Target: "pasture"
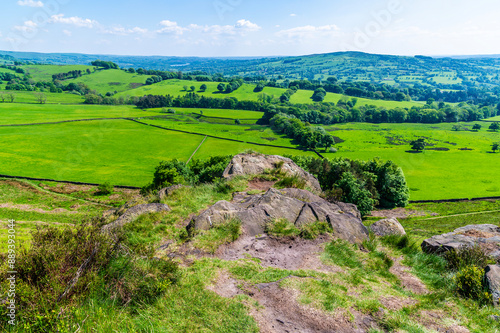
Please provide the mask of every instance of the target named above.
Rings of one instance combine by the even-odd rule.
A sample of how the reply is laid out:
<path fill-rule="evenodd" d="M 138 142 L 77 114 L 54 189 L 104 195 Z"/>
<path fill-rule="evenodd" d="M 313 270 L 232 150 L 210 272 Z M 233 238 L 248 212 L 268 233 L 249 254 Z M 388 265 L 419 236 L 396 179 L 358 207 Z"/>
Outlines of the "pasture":
<path fill-rule="evenodd" d="M 384 160 L 391 160 L 402 167 L 411 191 L 411 200 L 426 200 L 460 198 L 469 198 L 491 196 L 500 196 L 500 180 L 497 176 L 500 171 L 500 154 L 491 153 L 491 143 L 500 141 L 500 134 L 483 129 L 479 132 L 467 131 L 452 131 L 452 124 L 373 124 L 351 123 L 324 127 L 342 143 L 337 143 L 338 153 L 334 154 L 329 153 L 323 154 L 327 157 L 343 156 L 353 159 L 361 159 L 365 160 L 379 157 Z M 410 142 L 418 138 L 425 138 L 427 143 L 431 145 L 422 153 L 410 153 Z M 474 124 L 467 124 L 468 129 Z"/>
<path fill-rule="evenodd" d="M 122 70 L 114 69 L 110 69 L 108 70 L 99 70 L 88 75 L 84 75 L 81 77 L 73 79 L 63 80 L 64 84 L 75 83 L 84 83 L 92 90 L 94 90 L 103 95 L 109 92 L 122 92 L 142 86 L 150 76 L 148 75 L 141 75 L 134 73 L 129 73 Z"/>
<path fill-rule="evenodd" d="M 21 67 L 36 81 L 52 81 L 52 75 L 61 73 L 65 73 L 76 70 L 80 70 L 84 72 L 88 69 L 93 70 L 94 66 L 84 65 L 26 65 Z"/>

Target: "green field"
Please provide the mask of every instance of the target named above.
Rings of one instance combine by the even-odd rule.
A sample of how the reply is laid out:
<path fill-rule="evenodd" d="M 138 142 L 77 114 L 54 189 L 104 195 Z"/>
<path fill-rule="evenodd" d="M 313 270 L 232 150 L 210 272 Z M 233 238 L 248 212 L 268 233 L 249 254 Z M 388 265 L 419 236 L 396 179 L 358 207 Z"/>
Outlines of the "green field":
<path fill-rule="evenodd" d="M 81 77 L 74 79 L 65 80 L 63 84 L 68 84 L 72 82 L 77 83 L 81 82 L 87 85 L 90 89 L 95 90 L 99 93 L 104 95 L 108 92 L 121 92 L 136 88 L 142 85 L 144 85 L 149 75 L 142 75 L 129 73 L 122 70 L 114 69 L 108 70 L 100 70 L 88 75 L 84 75 Z"/>
<path fill-rule="evenodd" d="M 341 156 L 356 159 L 370 159 L 376 157 L 386 160 L 391 160 L 403 168 L 411 191 L 411 200 L 424 200 L 494 196 L 500 196 L 500 180 L 497 176 L 500 171 L 500 154 L 494 154 L 490 153 L 491 143 L 500 141 L 500 133 L 483 130 L 478 132 L 468 131 L 462 131 L 456 132 L 451 130 L 452 124 L 357 124 L 340 124 L 326 127 L 335 136 L 345 141 L 336 145 L 339 150 L 337 154 L 324 154 L 328 157 Z M 428 142 L 435 145 L 427 148 L 445 148 L 449 151 L 427 150 L 423 153 L 416 154 L 407 152 L 410 148 L 409 142 L 420 137 L 425 137 Z"/>
<path fill-rule="evenodd" d="M 78 104 L 83 103 L 84 99 L 82 96 L 74 94 L 68 93 L 58 93 L 42 92 L 46 97 L 46 104 Z M 8 94 L 13 93 L 15 97 L 14 103 L 24 103 L 39 104 L 35 93 L 26 91 L 5 91 L 5 85 L 0 84 L 0 93 Z M 6 97 L 6 102 L 8 99 Z"/>
<path fill-rule="evenodd" d="M 93 70 L 94 66 L 80 65 L 26 65 L 21 67 L 36 81 L 52 81 L 52 75 L 61 73 L 65 73 L 76 70 L 86 71 L 88 69 Z"/>
<path fill-rule="evenodd" d="M 246 100 L 257 101 L 260 93 L 254 93 L 255 85 L 248 84 L 244 84 L 238 89 L 231 93 L 219 93 L 217 89 L 219 82 L 198 82 L 174 79 L 163 81 L 153 85 L 143 86 L 136 89 L 130 90 L 117 94 L 116 97 L 123 96 L 165 95 L 179 96 L 187 94 L 189 91 L 184 90 L 184 86 L 196 86 L 195 92 L 200 95 L 208 97 L 219 98 L 234 97 L 240 100 Z M 422 103 L 414 102 L 404 102 L 377 100 L 358 98 L 357 105 L 369 105 L 382 106 L 388 108 L 393 108 L 398 107 L 405 108 L 409 108 L 416 105 L 422 105 Z M 314 91 L 302 90 L 298 90 L 290 99 L 290 103 L 309 104 L 314 103 L 311 98 Z M 279 98 L 286 90 L 281 88 L 265 87 L 262 92 Z M 342 98 L 346 98 L 351 99 L 352 97 L 339 94 L 327 93 L 326 97 L 324 101 L 327 102 L 337 103 Z M 207 84 L 207 90 L 204 92 L 199 91 L 199 87 L 203 84 Z"/>
<path fill-rule="evenodd" d="M 153 116 L 160 114 L 153 111 L 143 111 L 131 106 L 115 106 L 111 107 L 107 106 L 91 105 L 57 105 L 39 104 L 35 105 L 31 104 L 12 103 L 0 103 L 0 125 L 50 122 L 81 119 L 104 118 L 134 117 Z"/>

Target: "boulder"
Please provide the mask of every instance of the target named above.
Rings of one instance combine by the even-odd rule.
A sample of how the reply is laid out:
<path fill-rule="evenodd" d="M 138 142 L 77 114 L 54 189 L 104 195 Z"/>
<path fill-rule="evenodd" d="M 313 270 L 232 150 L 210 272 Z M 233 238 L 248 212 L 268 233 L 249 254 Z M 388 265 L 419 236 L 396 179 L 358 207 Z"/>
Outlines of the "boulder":
<path fill-rule="evenodd" d="M 108 231 L 115 228 L 120 227 L 130 222 L 139 216 L 145 214 L 159 212 L 169 211 L 171 210 L 169 206 L 165 204 L 154 203 L 150 204 L 142 204 L 134 206 L 125 211 L 126 212 L 115 221 L 102 227 L 104 231 Z"/>
<path fill-rule="evenodd" d="M 500 266 L 498 265 L 490 265 L 486 267 L 485 272 L 485 276 L 486 284 L 488 287 L 493 299 L 494 305 L 497 306 L 499 305 L 500 295 Z"/>
<path fill-rule="evenodd" d="M 252 236 L 264 234 L 266 223 L 274 219 L 285 218 L 298 227 L 318 221 L 328 222 L 332 227 L 336 236 L 354 243 L 360 243 L 367 238 L 368 232 L 359 217 L 359 212 L 352 214 L 344 210 L 336 204 L 331 203 L 305 190 L 291 189 L 279 190 L 272 188 L 263 194 L 250 195 L 243 193 L 235 193 L 231 202 L 225 201 L 220 201 L 192 219 L 188 226 L 189 229 L 202 230 L 208 230 L 214 225 L 224 222 L 232 218 L 238 218 L 242 223 L 242 227 L 245 234 Z"/>
<path fill-rule="evenodd" d="M 407 234 L 406 233 L 403 227 L 396 218 L 391 218 L 387 219 L 380 220 L 374 223 L 370 226 L 370 230 L 376 235 L 381 237 L 385 236 L 394 235 L 402 236 Z"/>
<path fill-rule="evenodd" d="M 158 191 L 158 198 L 160 201 L 171 195 L 174 191 L 183 187 L 185 186 L 180 184 L 179 184 L 168 187 L 164 188 L 163 188 Z"/>
<path fill-rule="evenodd" d="M 485 224 L 481 225 L 470 225 L 456 229 L 452 232 L 432 237 L 423 241 L 421 245 L 422 250 L 427 253 L 441 254 L 451 250 L 457 250 L 464 246 L 472 246 L 479 244 L 484 249 L 485 253 L 495 258 L 500 258 L 500 229 L 498 226 L 489 224 Z"/>
<path fill-rule="evenodd" d="M 223 178 L 230 178 L 237 175 L 256 175 L 264 173 L 264 171 L 277 169 L 281 164 L 281 170 L 289 175 L 296 175 L 303 179 L 306 183 L 306 187 L 310 188 L 313 192 L 321 193 L 322 191 L 318 180 L 313 176 L 295 164 L 291 159 L 280 156 L 274 155 L 248 154 L 239 154 L 234 157 L 226 168 L 223 174 Z"/>

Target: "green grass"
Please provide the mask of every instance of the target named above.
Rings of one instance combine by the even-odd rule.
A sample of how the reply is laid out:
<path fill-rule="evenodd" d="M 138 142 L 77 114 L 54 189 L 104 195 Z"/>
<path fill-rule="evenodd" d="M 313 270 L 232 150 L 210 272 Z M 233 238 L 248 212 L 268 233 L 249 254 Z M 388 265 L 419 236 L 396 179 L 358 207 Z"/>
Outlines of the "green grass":
<path fill-rule="evenodd" d="M 52 81 L 52 75 L 62 73 L 66 73 L 75 70 L 80 70 L 84 72 L 88 69 L 93 70 L 93 66 L 81 65 L 27 65 L 21 67 L 31 76 L 33 80 L 38 81 Z"/>
<path fill-rule="evenodd" d="M 234 119 L 246 119 L 257 120 L 261 118 L 264 114 L 263 112 L 253 111 L 239 110 L 217 109 L 188 108 L 177 108 L 173 107 L 166 110 L 171 109 L 176 110 L 176 114 L 193 114 L 201 115 L 205 117 L 217 117 Z M 148 111 L 152 111 L 159 112 L 163 109 L 151 109 Z M 200 113 L 202 110 L 203 114 Z"/>
<path fill-rule="evenodd" d="M 204 83 L 191 81 L 173 79 L 175 80 L 168 80 L 152 85 L 142 87 L 117 94 L 116 96 L 124 96 L 129 95 L 133 96 L 156 95 L 164 95 L 169 94 L 173 96 L 186 95 L 190 91 L 185 91 L 183 87 L 185 85 L 189 87 L 193 85 L 197 88 L 195 92 L 203 96 L 217 98 L 235 97 L 239 100 L 246 100 L 257 101 L 260 93 L 253 92 L 255 85 L 248 84 L 244 84 L 237 90 L 229 94 L 223 93 L 219 93 L 217 89 L 219 82 L 204 82 L 207 86 L 206 92 L 198 92 L 199 86 Z M 388 108 L 402 107 L 403 108 L 423 104 L 415 102 L 401 102 L 377 100 L 358 98 L 357 106 L 364 105 L 369 105 L 384 106 Z M 303 90 L 298 90 L 291 98 L 292 103 L 308 104 L 313 103 L 312 99 L 313 91 Z M 265 87 L 262 92 L 279 98 L 286 90 L 281 88 Z M 345 96 L 340 94 L 327 93 L 325 102 L 337 102 Z M 348 99 L 352 98 L 347 96 Z"/>
<path fill-rule="evenodd" d="M 345 141 L 337 145 L 338 153 L 334 154 L 326 153 L 325 156 L 330 157 L 340 156 L 355 159 L 367 160 L 376 157 L 386 160 L 392 160 L 403 169 L 410 188 L 411 200 L 422 200 L 500 196 L 500 178 L 495 177 L 499 170 L 500 154 L 489 154 L 492 142 L 500 141 L 500 133 L 483 130 L 478 132 L 468 131 L 462 131 L 456 132 L 451 130 L 453 124 L 371 124 L 353 123 L 351 124 L 339 124 L 325 127 L 330 133 Z M 449 151 L 435 151 L 427 150 L 423 153 L 417 154 L 406 153 L 410 148 L 409 142 L 419 137 L 424 137 L 436 147 L 449 149 Z M 473 124 L 468 122 L 467 126 L 471 128 Z M 464 151 L 459 148 L 474 149 Z"/>
<path fill-rule="evenodd" d="M 143 111 L 131 106 L 109 106 L 87 105 L 60 105 L 38 104 L 37 105 L 16 103 L 15 104 L 7 103 L 0 103 L 0 125 L 9 124 L 21 124 L 47 122 L 54 122 L 58 121 L 82 119 L 103 118 L 136 117 L 160 115 L 159 113 L 150 111 Z"/>
<path fill-rule="evenodd" d="M 100 70 L 88 75 L 84 75 L 81 77 L 74 79 L 65 80 L 63 84 L 68 84 L 72 82 L 77 83 L 81 82 L 87 85 L 90 89 L 95 90 L 99 93 L 104 94 L 108 92 L 123 92 L 132 89 L 137 88 L 137 86 L 143 85 L 150 76 L 148 75 L 141 75 L 134 73 L 129 73 L 122 70 L 114 69 L 109 70 Z"/>

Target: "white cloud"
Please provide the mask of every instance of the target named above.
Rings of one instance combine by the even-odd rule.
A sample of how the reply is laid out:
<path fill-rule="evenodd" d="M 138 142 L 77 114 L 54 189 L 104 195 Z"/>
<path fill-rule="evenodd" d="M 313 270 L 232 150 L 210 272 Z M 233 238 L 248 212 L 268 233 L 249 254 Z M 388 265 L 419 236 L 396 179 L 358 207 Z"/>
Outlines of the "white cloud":
<path fill-rule="evenodd" d="M 126 28 L 119 26 L 115 27 L 110 28 L 112 29 L 105 29 L 101 32 L 108 34 L 125 36 L 135 34 L 144 34 L 148 33 L 148 29 L 146 29 L 138 27 L 130 28 Z"/>
<path fill-rule="evenodd" d="M 67 36 L 72 36 L 72 32 L 68 30 L 63 30 L 63 33 Z"/>
<path fill-rule="evenodd" d="M 73 25 L 79 27 L 92 28 L 98 25 L 98 22 L 94 20 L 81 18 L 79 17 L 64 17 L 64 14 L 59 14 L 57 15 L 53 15 L 50 20 L 51 23 L 57 23 L 68 24 Z"/>
<path fill-rule="evenodd" d="M 23 25 L 21 26 L 14 26 L 13 29 L 14 30 L 22 32 L 27 32 L 29 33 L 35 31 L 37 27 L 37 24 L 34 22 L 30 20 L 29 21 L 25 21 Z"/>
<path fill-rule="evenodd" d="M 298 15 L 294 13 L 293 13 L 289 15 L 292 17 L 296 17 Z"/>
<path fill-rule="evenodd" d="M 41 1 L 27 0 L 20 0 L 16 3 L 21 6 L 38 7 L 43 7 L 44 5 Z"/>
<path fill-rule="evenodd" d="M 244 19 L 238 20 L 235 26 L 236 29 L 242 29 L 248 31 L 256 31 L 261 29 L 261 27 L 256 24 Z"/>
<path fill-rule="evenodd" d="M 157 30 L 157 33 L 164 34 L 169 34 L 182 35 L 186 29 L 186 28 L 181 27 L 175 22 L 167 20 L 164 20 L 159 23 L 162 27 L 161 29 Z"/>
<path fill-rule="evenodd" d="M 298 38 L 323 37 L 327 36 L 331 37 L 340 35 L 340 28 L 335 25 L 330 25 L 318 26 L 306 25 L 308 26 L 297 27 L 280 31 L 275 34 L 279 37 L 294 38 Z"/>

